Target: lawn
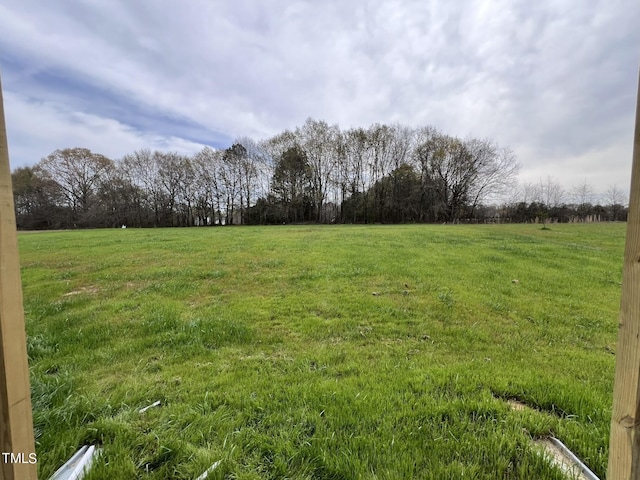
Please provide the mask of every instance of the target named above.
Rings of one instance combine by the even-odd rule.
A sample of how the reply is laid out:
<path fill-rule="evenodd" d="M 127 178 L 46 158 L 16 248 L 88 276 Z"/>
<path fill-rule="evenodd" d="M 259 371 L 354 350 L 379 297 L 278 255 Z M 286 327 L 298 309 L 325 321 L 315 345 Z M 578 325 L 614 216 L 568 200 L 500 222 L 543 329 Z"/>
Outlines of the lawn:
<path fill-rule="evenodd" d="M 561 439 L 602 479 L 606 470 L 625 224 L 585 225 L 552 225 L 549 231 L 537 225 L 440 226 L 297 226 L 127 230 L 121 229 L 19 234 L 39 474 L 46 479 L 83 444 L 101 445 L 102 455 L 87 479 L 194 479 L 216 461 L 221 461 L 209 479 L 392 479 L 407 478 L 460 479 L 564 478 L 531 445 L 531 439 L 553 435 Z M 517 399 L 532 408 L 512 411 L 508 399 Z M 161 404 L 140 414 L 140 409 L 157 401 Z"/>

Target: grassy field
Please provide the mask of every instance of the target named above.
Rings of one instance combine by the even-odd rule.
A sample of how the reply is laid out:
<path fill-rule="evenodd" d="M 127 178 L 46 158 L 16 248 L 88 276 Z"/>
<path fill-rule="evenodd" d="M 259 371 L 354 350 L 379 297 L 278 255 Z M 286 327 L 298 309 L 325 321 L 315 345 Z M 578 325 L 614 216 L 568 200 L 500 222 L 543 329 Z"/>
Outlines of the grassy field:
<path fill-rule="evenodd" d="M 193 479 L 215 462 L 222 461 L 209 478 L 222 479 L 398 479 L 402 478 L 563 479 L 532 447 L 529 440 L 555 434 L 603 479 L 606 468 L 625 224 L 553 225 L 550 231 L 535 225 L 491 226 L 305 226 L 124 230 L 22 233 L 19 237 L 40 477 L 47 478 L 83 444 L 101 444 L 104 453 L 88 479 Z M 533 408 L 514 412 L 506 400 L 515 398 Z M 141 414 L 138 410 L 159 400 L 162 404 Z"/>

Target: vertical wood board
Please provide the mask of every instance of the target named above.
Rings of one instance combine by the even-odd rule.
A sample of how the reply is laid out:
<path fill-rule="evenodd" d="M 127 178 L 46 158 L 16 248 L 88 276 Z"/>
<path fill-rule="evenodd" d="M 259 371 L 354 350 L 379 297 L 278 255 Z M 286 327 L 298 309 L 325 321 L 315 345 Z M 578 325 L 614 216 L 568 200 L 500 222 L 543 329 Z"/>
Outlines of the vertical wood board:
<path fill-rule="evenodd" d="M 0 479 L 9 480 L 27 480 L 36 479 L 36 465 L 28 461 L 35 452 L 27 354 L 19 259 L 18 255 L 17 236 L 9 160 L 1 82 L 0 84 L 0 423 Z M 7 457 L 6 454 L 14 454 L 14 458 Z"/>
<path fill-rule="evenodd" d="M 623 480 L 640 479 L 640 308 L 640 80 L 639 78 L 632 166 L 632 172 L 626 240 L 625 246 L 621 302 L 619 318 L 619 328 L 617 345 L 612 419 L 611 425 L 607 479 L 612 480 Z"/>

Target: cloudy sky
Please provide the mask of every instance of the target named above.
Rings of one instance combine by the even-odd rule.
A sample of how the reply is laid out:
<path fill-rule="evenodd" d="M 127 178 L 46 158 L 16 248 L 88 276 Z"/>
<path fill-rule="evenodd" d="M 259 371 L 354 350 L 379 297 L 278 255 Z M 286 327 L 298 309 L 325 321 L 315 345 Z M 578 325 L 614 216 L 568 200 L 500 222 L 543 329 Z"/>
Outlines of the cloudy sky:
<path fill-rule="evenodd" d="M 614 184 L 628 191 L 640 53 L 640 3 L 636 0 L 448 0 L 260 0 L 57 0 L 4 0 L 0 6 L 0 64 L 12 168 L 34 164 L 57 148 L 82 146 L 115 159 L 141 148 L 194 153 L 205 145 L 226 149 L 240 135 L 259 140 L 303 124 L 308 116 L 347 128 L 397 122 L 410 126 L 433 125 L 448 134 L 492 139 L 517 153 L 523 183 L 552 176 L 567 188 L 586 181 L 601 193 Z"/>

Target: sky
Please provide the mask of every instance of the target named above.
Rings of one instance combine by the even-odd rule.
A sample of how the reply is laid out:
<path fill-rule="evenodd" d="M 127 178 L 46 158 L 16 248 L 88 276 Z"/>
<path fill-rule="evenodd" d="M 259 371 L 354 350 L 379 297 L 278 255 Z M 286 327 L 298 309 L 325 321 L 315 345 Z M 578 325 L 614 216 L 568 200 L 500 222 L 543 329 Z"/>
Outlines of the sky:
<path fill-rule="evenodd" d="M 4 0 L 0 5 L 0 64 L 11 168 L 33 165 L 58 148 L 85 147 L 114 159 L 143 148 L 192 154 L 204 147 L 228 148 L 238 136 L 259 140 L 302 125 L 308 117 L 346 128 L 397 123 L 414 127 L 431 125 L 452 136 L 489 138 L 517 154 L 521 183 L 533 183 L 551 177 L 569 191 L 576 185 L 588 183 L 599 194 L 614 186 L 629 191 L 640 54 L 640 3 L 636 0 L 415 0 L 232 0 L 58 0 Z"/>

